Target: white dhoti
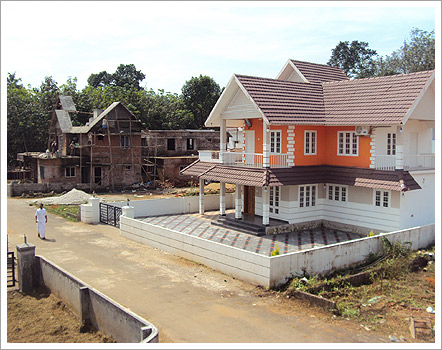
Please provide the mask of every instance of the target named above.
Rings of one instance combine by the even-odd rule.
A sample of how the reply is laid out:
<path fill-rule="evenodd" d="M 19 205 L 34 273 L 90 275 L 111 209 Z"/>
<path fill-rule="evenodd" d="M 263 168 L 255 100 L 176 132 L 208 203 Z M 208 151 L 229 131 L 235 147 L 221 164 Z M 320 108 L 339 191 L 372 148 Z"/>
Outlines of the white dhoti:
<path fill-rule="evenodd" d="M 45 221 L 38 221 L 37 224 L 38 233 L 40 237 L 41 238 L 45 238 Z"/>

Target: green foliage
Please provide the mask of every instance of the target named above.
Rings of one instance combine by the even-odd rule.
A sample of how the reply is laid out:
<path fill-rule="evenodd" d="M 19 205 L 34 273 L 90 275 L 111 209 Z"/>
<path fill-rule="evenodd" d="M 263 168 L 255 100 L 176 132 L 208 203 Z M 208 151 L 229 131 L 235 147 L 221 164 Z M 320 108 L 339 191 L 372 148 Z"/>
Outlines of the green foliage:
<path fill-rule="evenodd" d="M 275 256 L 280 255 L 279 247 L 277 243 L 274 249 L 274 250 L 271 251 L 271 256 Z"/>
<path fill-rule="evenodd" d="M 349 41 L 340 42 L 332 51 L 332 55 L 327 63 L 328 65 L 341 68 L 350 78 L 363 78 L 373 76 L 375 70 L 374 57 L 376 55 L 376 51 L 368 48 L 369 44 L 365 42 L 361 42 L 354 40 L 349 45 Z"/>
<path fill-rule="evenodd" d="M 193 114 L 193 121 L 190 127 L 199 129 L 203 127 L 205 121 L 209 115 L 219 97 L 220 97 L 221 91 L 220 87 L 213 79 L 208 76 L 201 75 L 198 77 L 193 77 L 184 84 L 182 88 L 182 97 L 184 102 L 184 106 Z"/>
<path fill-rule="evenodd" d="M 145 74 L 138 70 L 136 68 L 134 64 L 120 64 L 116 70 L 113 74 L 108 73 L 105 71 L 100 72 L 96 74 L 91 74 L 87 80 L 89 85 L 96 88 L 97 87 L 115 86 L 122 87 L 128 89 L 133 89 L 140 90 L 141 88 L 140 83 L 146 78 Z"/>

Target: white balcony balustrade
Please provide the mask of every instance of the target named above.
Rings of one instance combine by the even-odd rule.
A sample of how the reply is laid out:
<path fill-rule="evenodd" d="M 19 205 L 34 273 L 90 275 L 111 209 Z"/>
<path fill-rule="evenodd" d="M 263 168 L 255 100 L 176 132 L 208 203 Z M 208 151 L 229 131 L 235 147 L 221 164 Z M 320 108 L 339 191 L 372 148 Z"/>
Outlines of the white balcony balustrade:
<path fill-rule="evenodd" d="M 256 168 L 261 168 L 264 166 L 263 161 L 263 154 L 254 153 L 234 152 L 203 151 L 199 151 L 199 157 L 200 161 L 221 163 L 225 165 L 238 166 Z M 290 167 L 289 162 L 288 154 L 270 154 L 269 165 L 271 167 Z"/>
<path fill-rule="evenodd" d="M 403 156 L 403 166 L 404 170 L 431 170 L 435 169 L 435 154 L 430 154 L 408 155 Z M 380 170 L 395 170 L 396 166 L 396 156 L 386 155 L 375 155 L 375 169 Z"/>

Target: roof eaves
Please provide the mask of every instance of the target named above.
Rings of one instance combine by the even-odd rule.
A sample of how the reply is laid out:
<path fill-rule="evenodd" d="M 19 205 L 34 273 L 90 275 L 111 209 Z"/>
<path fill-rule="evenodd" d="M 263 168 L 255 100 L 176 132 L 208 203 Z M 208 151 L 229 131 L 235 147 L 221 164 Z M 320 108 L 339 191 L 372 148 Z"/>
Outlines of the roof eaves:
<path fill-rule="evenodd" d="M 270 124 L 270 122 L 261 109 L 250 95 L 247 90 L 242 84 L 238 78 L 236 74 L 234 74 L 235 81 L 236 81 L 239 87 L 243 92 L 250 100 L 256 109 L 258 110 L 262 117 L 265 122 L 265 123 Z"/>

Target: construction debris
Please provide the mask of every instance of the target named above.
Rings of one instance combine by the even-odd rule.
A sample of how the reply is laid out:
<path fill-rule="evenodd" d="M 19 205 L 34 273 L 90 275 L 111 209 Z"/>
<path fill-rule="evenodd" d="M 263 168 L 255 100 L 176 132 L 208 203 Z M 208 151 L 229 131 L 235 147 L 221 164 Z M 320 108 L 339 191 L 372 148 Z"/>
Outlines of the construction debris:
<path fill-rule="evenodd" d="M 82 191 L 75 188 L 63 195 L 59 196 L 43 198 L 33 200 L 28 203 L 33 204 L 38 204 L 42 203 L 45 205 L 76 205 L 86 203 L 91 196 L 92 195 Z"/>

